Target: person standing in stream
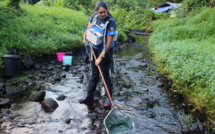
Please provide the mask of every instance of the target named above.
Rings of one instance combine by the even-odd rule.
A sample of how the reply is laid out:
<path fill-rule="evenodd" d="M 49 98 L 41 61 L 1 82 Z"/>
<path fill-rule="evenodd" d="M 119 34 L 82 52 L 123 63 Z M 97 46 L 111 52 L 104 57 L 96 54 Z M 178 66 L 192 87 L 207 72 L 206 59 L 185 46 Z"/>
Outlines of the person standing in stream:
<path fill-rule="evenodd" d="M 104 39 L 102 43 L 98 45 L 93 44 L 90 42 L 86 41 L 86 31 L 85 29 L 84 37 L 83 41 L 87 42 L 92 45 L 92 47 L 97 58 L 95 60 L 91 55 L 90 58 L 91 58 L 90 63 L 91 61 L 92 74 L 88 84 L 87 91 L 87 96 L 84 98 L 79 100 L 79 103 L 86 103 L 94 100 L 94 95 L 98 81 L 99 81 L 99 71 L 97 66 L 99 65 L 100 67 L 106 83 L 110 94 L 112 97 L 112 91 L 113 89 L 111 80 L 109 72 L 110 68 L 110 65 L 112 61 L 113 49 L 114 45 L 115 45 L 113 40 L 115 35 L 116 35 L 116 25 L 115 21 L 110 13 L 109 13 L 107 4 L 103 1 L 99 1 L 95 6 L 95 13 L 93 13 L 88 23 L 88 29 L 91 28 L 97 32 L 102 33 L 100 34 L 105 35 Z M 110 101 L 107 96 L 104 103 L 104 107 L 110 108 L 109 107 L 111 106 Z M 107 20 L 109 22 L 106 27 L 106 25 Z M 106 29 L 106 30 L 103 29 L 107 28 Z"/>

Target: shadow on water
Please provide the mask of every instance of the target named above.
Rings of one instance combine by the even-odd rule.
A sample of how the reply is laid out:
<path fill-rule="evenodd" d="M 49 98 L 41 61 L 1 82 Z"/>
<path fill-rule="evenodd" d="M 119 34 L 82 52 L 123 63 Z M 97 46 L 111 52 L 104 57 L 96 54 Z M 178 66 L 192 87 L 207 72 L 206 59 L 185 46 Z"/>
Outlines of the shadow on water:
<path fill-rule="evenodd" d="M 155 66 L 152 61 L 150 52 L 147 46 L 148 37 L 138 35 L 135 43 L 128 43 L 124 45 L 122 50 L 117 51 L 115 58 L 115 75 L 112 74 L 113 86 L 114 84 L 113 99 L 115 104 L 121 112 L 127 114 L 132 118 L 135 129 L 127 133 L 128 134 L 188 134 L 197 134 L 208 133 L 206 129 L 198 119 L 184 109 L 184 99 L 182 95 L 170 91 L 171 82 L 165 80 L 160 74 L 155 71 Z M 70 67 L 69 71 L 62 71 L 67 75 L 60 82 L 54 83 L 51 81 L 55 78 L 45 78 L 42 84 L 46 92 L 45 98 L 53 98 L 60 106 L 54 111 L 50 113 L 45 112 L 41 107 L 40 102 L 35 102 L 29 101 L 29 92 L 21 95 L 25 97 L 24 101 L 17 102 L 17 105 L 13 106 L 9 109 L 1 109 L 1 132 L 13 134 L 40 134 L 44 133 L 49 134 L 107 134 L 103 122 L 110 109 L 104 109 L 103 106 L 104 97 L 102 96 L 103 86 L 100 81 L 97 91 L 94 102 L 86 104 L 79 104 L 78 100 L 86 94 L 86 89 L 90 74 L 90 69 L 86 70 L 83 57 L 76 58 L 77 62 Z M 67 97 L 63 100 L 57 100 L 58 95 L 64 95 Z"/>

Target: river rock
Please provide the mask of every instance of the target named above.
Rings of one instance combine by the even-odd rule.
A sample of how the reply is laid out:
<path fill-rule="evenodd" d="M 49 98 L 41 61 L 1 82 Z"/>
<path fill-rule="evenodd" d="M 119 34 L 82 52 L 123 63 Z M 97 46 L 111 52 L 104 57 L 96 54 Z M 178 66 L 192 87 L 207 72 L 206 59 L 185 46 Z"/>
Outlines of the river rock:
<path fill-rule="evenodd" d="M 28 78 L 32 80 L 33 79 L 33 75 L 29 75 Z"/>
<path fill-rule="evenodd" d="M 141 67 L 147 67 L 148 66 L 147 63 L 141 63 L 143 64 L 137 66 Z"/>
<path fill-rule="evenodd" d="M 0 83 L 0 95 L 2 95 L 6 94 L 6 88 L 4 84 Z"/>
<path fill-rule="evenodd" d="M 70 123 L 72 119 L 70 118 L 69 118 L 65 120 L 65 123 L 68 124 Z"/>
<path fill-rule="evenodd" d="M 11 90 L 9 86 L 6 91 L 8 95 L 12 95 L 19 94 L 23 92 L 23 90 L 18 88 L 16 89 L 12 89 L 11 87 Z"/>
<path fill-rule="evenodd" d="M 61 100 L 63 100 L 67 97 L 64 95 L 59 95 L 56 99 L 60 101 Z"/>
<path fill-rule="evenodd" d="M 33 101 L 39 102 L 40 101 L 44 100 L 45 95 L 46 95 L 45 91 L 39 91 L 32 93 L 30 96 L 30 100 Z"/>
<path fill-rule="evenodd" d="M 34 66 L 35 70 L 40 70 L 41 68 L 42 67 L 38 64 L 34 64 L 36 65 Z"/>
<path fill-rule="evenodd" d="M 43 69 L 42 71 L 41 69 L 41 73 L 43 73 L 43 74 L 48 72 L 46 71 L 48 70 Z"/>
<path fill-rule="evenodd" d="M 74 55 L 72 51 L 68 51 L 67 53 L 66 51 L 66 55 L 71 56 L 73 56 Z"/>
<path fill-rule="evenodd" d="M 42 85 L 40 83 L 36 83 L 36 86 L 33 88 L 37 91 L 40 91 L 42 89 Z"/>
<path fill-rule="evenodd" d="M 53 66 L 51 65 L 50 64 L 47 68 L 48 72 L 49 71 L 53 70 Z"/>
<path fill-rule="evenodd" d="M 0 108 L 3 108 L 10 107 L 11 103 L 11 100 L 8 98 L 0 98 Z"/>
<path fill-rule="evenodd" d="M 66 74 L 65 73 L 61 73 L 63 74 L 60 74 L 61 79 L 62 78 L 66 78 Z"/>
<path fill-rule="evenodd" d="M 41 104 L 42 109 L 47 112 L 52 112 L 59 106 L 57 102 L 55 100 L 51 98 L 46 98 L 48 99 L 43 100 Z"/>
<path fill-rule="evenodd" d="M 164 87 L 164 83 L 157 83 L 157 87 L 161 88 Z"/>
<path fill-rule="evenodd" d="M 63 67 L 61 66 L 63 65 L 57 65 L 54 67 L 59 68 Z"/>

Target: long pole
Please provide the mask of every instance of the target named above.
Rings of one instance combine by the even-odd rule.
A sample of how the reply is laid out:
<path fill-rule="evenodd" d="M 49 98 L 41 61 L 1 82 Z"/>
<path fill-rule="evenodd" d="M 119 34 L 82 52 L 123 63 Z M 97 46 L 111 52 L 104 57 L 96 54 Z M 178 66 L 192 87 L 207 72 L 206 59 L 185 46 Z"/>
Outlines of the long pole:
<path fill-rule="evenodd" d="M 114 107 L 114 104 L 109 92 L 108 88 L 103 75 L 101 69 L 99 65 L 97 65 L 99 71 L 104 85 L 106 91 L 106 95 L 107 94 L 110 101 L 112 107 Z M 95 55 L 94 51 L 92 47 L 92 43 L 90 43 L 90 45 L 91 51 L 95 60 L 97 59 Z"/>

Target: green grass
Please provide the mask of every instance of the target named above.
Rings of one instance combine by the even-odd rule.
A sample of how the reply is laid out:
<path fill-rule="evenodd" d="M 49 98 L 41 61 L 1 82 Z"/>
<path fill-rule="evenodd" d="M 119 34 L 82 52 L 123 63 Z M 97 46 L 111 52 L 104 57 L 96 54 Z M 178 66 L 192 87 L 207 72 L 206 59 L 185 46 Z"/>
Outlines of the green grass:
<path fill-rule="evenodd" d="M 181 92 L 185 94 L 190 102 L 199 110 L 206 109 L 206 112 L 211 119 L 215 120 L 215 68 L 215 26 L 214 24 L 215 20 L 214 7 L 205 9 L 200 13 L 188 18 L 177 18 L 166 21 L 164 20 L 160 20 L 154 23 L 153 24 L 154 32 L 150 39 L 149 43 L 152 50 L 155 56 L 155 61 L 158 65 L 157 69 L 165 74 L 174 81 L 173 87 L 175 87 Z"/>
<path fill-rule="evenodd" d="M 0 54 L 6 54 L 8 49 L 15 47 L 21 50 L 21 54 L 28 53 L 33 54 L 54 53 L 58 51 L 67 50 L 71 50 L 75 47 L 79 47 L 83 46 L 82 42 L 82 38 L 83 32 L 86 26 L 88 21 L 88 17 L 82 12 L 75 11 L 70 9 L 53 7 L 36 6 L 36 5 L 32 6 L 23 4 L 20 4 L 22 11 L 19 11 L 7 8 L 4 6 L 0 6 L 0 15 L 2 20 L 5 20 L 0 23 L 0 46 L 1 50 L 3 50 Z"/>

